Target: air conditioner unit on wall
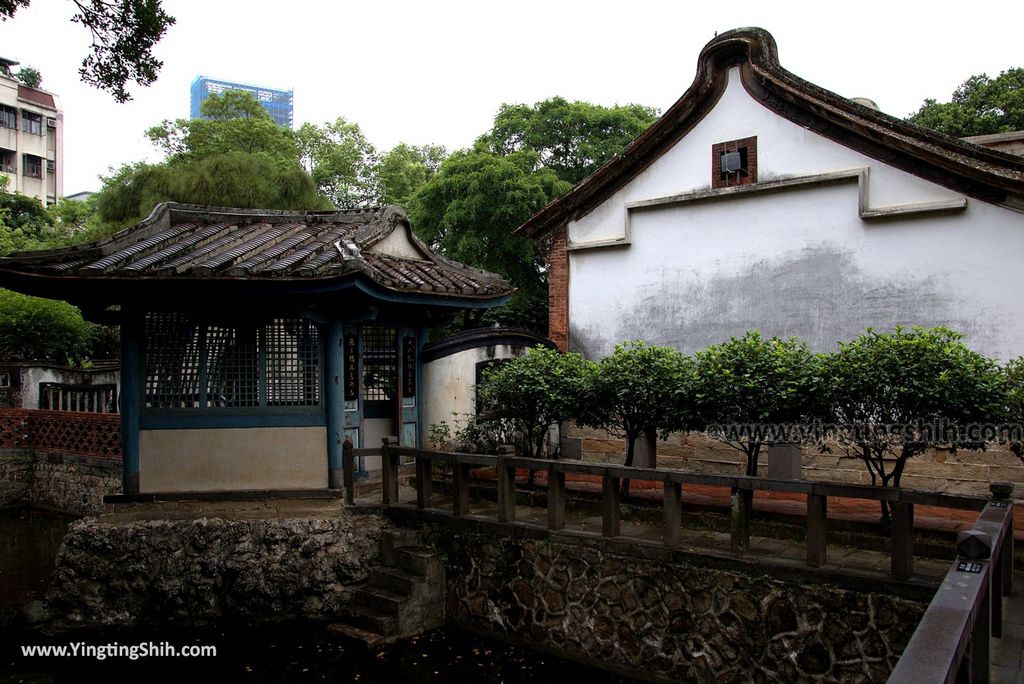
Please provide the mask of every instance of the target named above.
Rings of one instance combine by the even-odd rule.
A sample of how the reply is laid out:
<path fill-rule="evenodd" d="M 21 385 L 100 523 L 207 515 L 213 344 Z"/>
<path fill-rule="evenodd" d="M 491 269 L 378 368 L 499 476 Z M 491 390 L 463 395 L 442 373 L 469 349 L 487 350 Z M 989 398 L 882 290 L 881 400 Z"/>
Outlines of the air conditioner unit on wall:
<path fill-rule="evenodd" d="M 47 117 L 47 127 L 50 128 L 56 128 L 56 118 L 52 117 Z"/>

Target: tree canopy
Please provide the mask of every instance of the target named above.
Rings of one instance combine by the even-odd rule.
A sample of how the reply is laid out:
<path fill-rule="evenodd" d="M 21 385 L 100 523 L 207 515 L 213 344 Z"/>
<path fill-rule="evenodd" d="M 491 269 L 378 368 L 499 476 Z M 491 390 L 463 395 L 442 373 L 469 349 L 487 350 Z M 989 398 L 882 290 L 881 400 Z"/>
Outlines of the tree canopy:
<path fill-rule="evenodd" d="M 658 118 L 657 110 L 637 104 L 619 105 L 607 107 L 579 101 L 570 102 L 561 97 L 554 97 L 531 106 L 524 104 L 503 104 L 495 118 L 492 130 L 478 138 L 477 145 L 496 154 L 507 155 L 522 150 L 531 150 L 537 154 L 541 165 L 555 172 L 559 179 L 575 185 L 618 153 Z"/>
<path fill-rule="evenodd" d="M 908 117 L 909 121 L 940 132 L 959 137 L 1024 130 L 1024 68 L 1018 67 L 1001 72 L 995 79 L 983 74 L 972 76 L 957 88 L 949 102 L 938 102 L 934 99 L 926 99 L 918 111 Z"/>
<path fill-rule="evenodd" d="M 377 172 L 378 156 L 375 148 L 365 137 L 358 125 L 339 117 L 334 121 L 319 126 L 309 123 L 303 124 L 295 134 L 299 149 L 302 165 L 311 176 L 319 192 L 339 208 L 347 208 L 379 204 L 381 193 Z"/>
<path fill-rule="evenodd" d="M 452 259 L 500 274 L 518 288 L 510 308 L 502 314 L 501 322 L 526 326 L 536 329 L 546 325 L 546 279 L 543 262 L 531 240 L 512 234 L 515 228 L 557 196 L 568 189 L 569 184 L 558 179 L 554 171 L 538 167 L 536 152 L 524 150 L 504 156 L 476 150 L 456 152 L 443 163 L 438 171 L 413 197 L 409 205 L 411 220 L 417 233 L 431 248 Z"/>
<path fill-rule="evenodd" d="M 444 147 L 435 145 L 415 146 L 404 143 L 399 143 L 381 158 L 377 173 L 380 181 L 383 204 L 407 205 L 415 192 L 433 178 L 448 155 Z"/>
<path fill-rule="evenodd" d="M 144 87 L 154 82 L 163 63 L 152 55 L 152 49 L 176 20 L 164 11 L 159 0 L 71 0 L 76 10 L 70 20 L 89 29 L 91 39 L 90 52 L 82 61 L 79 73 L 84 82 L 111 93 L 119 103 L 132 99 L 127 88 L 132 81 Z M 0 19 L 5 21 L 13 17 L 19 8 L 28 6 L 32 0 L 0 0 Z"/>
<path fill-rule="evenodd" d="M 809 350 L 806 342 L 798 339 L 765 338 L 756 330 L 697 352 L 693 393 L 694 408 L 701 425 L 714 427 L 710 435 L 746 454 L 746 475 L 757 476 L 758 457 L 762 448 L 773 437 L 757 428 L 769 424 L 789 424 L 801 422 L 818 413 L 816 388 L 820 381 L 820 359 Z M 735 430 L 736 425 L 746 429 Z"/>
<path fill-rule="evenodd" d="M 229 90 L 221 94 L 212 94 L 202 102 L 201 113 L 208 118 L 167 120 L 147 130 L 146 135 L 157 148 L 164 152 L 169 162 L 201 161 L 215 155 L 239 153 L 261 156 L 281 168 L 297 166 L 300 149 L 291 131 L 277 124 L 250 92 Z"/>
<path fill-rule="evenodd" d="M 38 69 L 30 66 L 23 66 L 13 75 L 26 86 L 33 88 L 37 88 L 41 85 L 42 77 Z"/>

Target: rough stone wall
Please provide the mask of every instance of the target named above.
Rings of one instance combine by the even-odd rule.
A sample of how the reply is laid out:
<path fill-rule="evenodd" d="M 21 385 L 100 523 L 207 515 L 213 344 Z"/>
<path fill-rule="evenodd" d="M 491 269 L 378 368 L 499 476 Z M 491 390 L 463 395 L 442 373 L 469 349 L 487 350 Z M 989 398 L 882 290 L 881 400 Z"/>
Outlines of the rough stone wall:
<path fill-rule="evenodd" d="M 884 682 L 925 611 L 925 605 L 881 594 L 861 593 L 829 586 L 797 585 L 743 573 L 606 553 L 593 546 L 472 533 L 438 534 L 435 541 L 447 554 L 448 616 L 462 627 L 499 634 L 572 657 L 661 680 L 693 682 Z"/>
<path fill-rule="evenodd" d="M 31 486 L 29 492 L 28 503 L 33 506 L 78 515 L 95 515 L 104 511 L 103 497 L 107 495 L 120 494 L 122 490 L 122 470 L 120 461 L 37 452 L 34 457 Z"/>
<path fill-rule="evenodd" d="M 0 449 L 0 508 L 22 505 L 28 503 L 35 459 L 30 451 Z"/>
<path fill-rule="evenodd" d="M 345 513 L 332 519 L 299 518 L 252 520 L 207 519 L 174 521 L 156 520 L 106 523 L 90 518 L 72 524 L 58 555 L 47 603 L 51 630 L 110 626 L 258 624 L 298 619 L 336 620 L 379 555 L 380 537 L 387 524 L 380 516 Z"/>
<path fill-rule="evenodd" d="M 908 488 L 957 494 L 989 496 L 989 483 L 997 481 L 1008 481 L 1016 484 L 1015 491 L 1018 498 L 1024 498 L 1024 463 L 1007 448 L 996 446 L 983 451 L 932 449 L 908 461 L 901 484 Z M 696 472 L 733 475 L 744 473 L 745 456 L 738 451 L 699 433 L 684 434 L 678 433 L 658 443 L 657 462 L 660 467 L 684 469 Z M 846 456 L 840 448 L 824 453 L 816 446 L 805 447 L 802 456 L 802 470 L 804 479 L 870 485 L 870 475 L 860 460 Z M 623 462 L 625 450 L 623 441 L 598 430 L 581 428 L 571 425 L 568 436 L 582 438 L 583 460 L 603 462 Z M 762 453 L 759 462 L 759 472 L 765 472 L 768 454 Z"/>

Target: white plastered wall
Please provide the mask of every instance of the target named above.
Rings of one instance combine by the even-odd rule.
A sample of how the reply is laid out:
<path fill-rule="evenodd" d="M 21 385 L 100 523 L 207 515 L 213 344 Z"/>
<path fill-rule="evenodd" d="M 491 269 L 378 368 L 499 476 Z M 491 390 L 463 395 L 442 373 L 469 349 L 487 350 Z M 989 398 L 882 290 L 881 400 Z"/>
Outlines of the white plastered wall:
<path fill-rule="evenodd" d="M 327 489 L 326 429 L 322 427 L 269 427 L 259 428 L 174 429 L 140 430 L 140 492 L 230 491 L 235 490 L 296 489 Z"/>
<path fill-rule="evenodd" d="M 738 69 L 731 69 L 727 89 L 713 111 L 668 152 L 587 216 L 569 224 L 570 270 L 570 345 L 593 359 L 608 354 L 616 342 L 637 338 L 693 351 L 756 327 L 769 335 L 805 337 L 816 349 L 827 350 L 872 326 L 885 330 L 894 325 L 947 325 L 964 333 L 974 349 L 1005 359 L 1024 354 L 1024 277 L 1018 263 L 1024 250 L 1024 215 L 968 198 L 965 210 L 942 213 L 916 213 L 885 221 L 864 221 L 859 215 L 860 192 L 867 191 L 867 208 L 963 201 L 962 195 L 874 160 L 786 120 L 760 105 L 741 86 Z M 710 189 L 711 145 L 757 135 L 758 183 L 866 169 L 867 179 L 805 186 L 774 193 L 755 193 L 702 202 L 685 202 L 628 210 L 630 203 Z M 626 246 L 580 249 L 589 243 L 628 239 Z"/>

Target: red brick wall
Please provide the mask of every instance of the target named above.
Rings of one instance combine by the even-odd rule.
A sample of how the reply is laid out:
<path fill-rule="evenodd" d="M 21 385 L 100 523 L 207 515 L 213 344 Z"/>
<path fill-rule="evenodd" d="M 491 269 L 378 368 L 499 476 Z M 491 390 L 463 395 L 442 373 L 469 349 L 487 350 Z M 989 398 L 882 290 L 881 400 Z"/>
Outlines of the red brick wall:
<path fill-rule="evenodd" d="M 31 448 L 49 452 L 119 461 L 121 457 L 120 416 L 116 414 L 107 414 L 3 408 L 0 411 L 0 448 Z"/>
<path fill-rule="evenodd" d="M 547 254 L 549 289 L 549 327 L 548 336 L 563 352 L 568 351 L 569 343 L 569 270 L 568 255 L 566 247 L 567 241 L 567 228 L 563 226 L 554 235 Z"/>

